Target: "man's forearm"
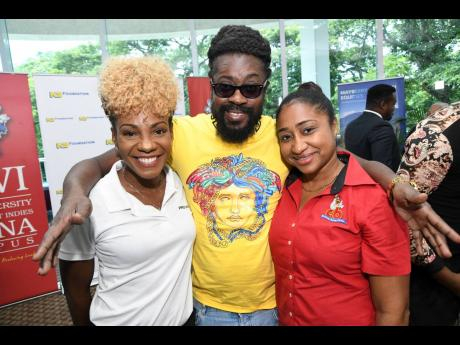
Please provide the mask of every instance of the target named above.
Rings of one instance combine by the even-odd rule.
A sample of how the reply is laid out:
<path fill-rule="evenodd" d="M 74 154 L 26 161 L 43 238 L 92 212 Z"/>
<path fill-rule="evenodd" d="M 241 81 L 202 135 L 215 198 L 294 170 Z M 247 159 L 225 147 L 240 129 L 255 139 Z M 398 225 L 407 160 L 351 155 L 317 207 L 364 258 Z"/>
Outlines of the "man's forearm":
<path fill-rule="evenodd" d="M 64 180 L 63 187 L 63 198 L 64 198 L 70 195 L 83 195 L 87 196 L 95 184 L 102 176 L 99 166 L 97 161 L 93 158 L 81 161 L 72 167 L 66 176 Z"/>
<path fill-rule="evenodd" d="M 377 182 L 386 190 L 394 177 L 395 177 L 395 173 L 388 167 L 384 164 L 376 161 L 370 161 L 357 156 L 341 147 L 338 147 L 338 150 L 342 151 L 346 151 L 350 153 L 353 157 L 357 159 L 362 168 Z"/>
<path fill-rule="evenodd" d="M 116 150 L 112 149 L 99 156 L 81 161 L 74 165 L 67 174 L 64 180 L 63 187 L 63 199 L 64 199 L 70 196 L 83 195 L 87 196 L 93 187 L 101 178 L 103 176 L 109 172 L 112 165 L 118 159 Z"/>
<path fill-rule="evenodd" d="M 358 160 L 362 168 L 377 182 L 386 190 L 394 177 L 395 177 L 395 173 L 387 166 L 381 162 L 373 161 L 366 160 L 355 156 Z"/>

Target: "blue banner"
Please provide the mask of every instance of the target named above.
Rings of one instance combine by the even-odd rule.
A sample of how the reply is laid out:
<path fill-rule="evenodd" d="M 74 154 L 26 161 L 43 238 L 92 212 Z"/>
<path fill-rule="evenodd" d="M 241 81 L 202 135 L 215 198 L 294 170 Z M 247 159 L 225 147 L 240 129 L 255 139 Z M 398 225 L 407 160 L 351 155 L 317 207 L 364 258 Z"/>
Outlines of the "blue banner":
<path fill-rule="evenodd" d="M 338 84 L 338 101 L 340 121 L 340 133 L 342 138 L 346 127 L 349 123 L 362 114 L 363 110 L 365 109 L 367 92 L 369 88 L 377 84 L 387 84 L 396 88 L 396 101 L 395 110 L 392 119 L 390 120 L 402 149 L 405 140 L 406 132 L 406 111 L 405 100 L 404 77 L 398 77 L 386 79 L 349 83 Z"/>

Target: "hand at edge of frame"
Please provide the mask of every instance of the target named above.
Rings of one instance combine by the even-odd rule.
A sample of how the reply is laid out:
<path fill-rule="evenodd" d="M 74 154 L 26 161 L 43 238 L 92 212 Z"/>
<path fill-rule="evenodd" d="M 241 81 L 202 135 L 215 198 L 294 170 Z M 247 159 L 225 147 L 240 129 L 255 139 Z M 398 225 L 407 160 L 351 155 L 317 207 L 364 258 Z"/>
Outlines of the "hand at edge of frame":
<path fill-rule="evenodd" d="M 37 272 L 40 275 L 46 275 L 52 267 L 57 267 L 59 250 L 61 243 L 73 225 L 77 225 L 82 224 L 91 213 L 92 207 L 90 199 L 85 196 L 80 197 L 64 199 L 61 202 L 61 206 L 52 221 L 49 228 L 45 234 L 32 258 L 33 261 L 39 261 L 39 268 Z"/>
<path fill-rule="evenodd" d="M 417 253 L 423 256 L 422 243 L 423 236 L 441 258 L 450 258 L 452 255 L 447 245 L 446 237 L 457 243 L 460 243 L 460 235 L 453 229 L 431 208 L 430 204 L 426 201 L 428 197 L 427 194 L 419 192 L 408 183 L 397 183 L 393 189 L 393 203 L 396 211 L 407 223 L 412 230 L 416 243 Z"/>

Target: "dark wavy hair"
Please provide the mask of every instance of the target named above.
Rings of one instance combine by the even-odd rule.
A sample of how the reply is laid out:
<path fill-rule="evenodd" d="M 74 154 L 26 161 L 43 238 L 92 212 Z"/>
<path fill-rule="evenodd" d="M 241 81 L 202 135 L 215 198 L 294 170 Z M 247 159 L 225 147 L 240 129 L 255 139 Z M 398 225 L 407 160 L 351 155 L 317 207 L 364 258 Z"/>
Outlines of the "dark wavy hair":
<path fill-rule="evenodd" d="M 331 102 L 325 94 L 322 91 L 321 87 L 315 83 L 310 81 L 300 85 L 297 90 L 291 93 L 284 98 L 277 110 L 276 115 L 276 119 L 278 119 L 280 113 L 284 107 L 295 102 L 298 102 L 308 104 L 327 114 L 331 124 L 336 120 L 335 116 L 334 109 Z"/>
<path fill-rule="evenodd" d="M 214 62 L 217 57 L 227 53 L 238 53 L 252 55 L 260 59 L 263 62 L 267 80 L 271 74 L 270 64 L 271 62 L 271 49 L 268 40 L 263 37 L 260 32 L 247 26 L 241 25 L 228 25 L 222 27 L 217 34 L 213 38 L 208 52 L 209 66 L 209 77 L 212 77 L 215 73 L 215 69 Z"/>

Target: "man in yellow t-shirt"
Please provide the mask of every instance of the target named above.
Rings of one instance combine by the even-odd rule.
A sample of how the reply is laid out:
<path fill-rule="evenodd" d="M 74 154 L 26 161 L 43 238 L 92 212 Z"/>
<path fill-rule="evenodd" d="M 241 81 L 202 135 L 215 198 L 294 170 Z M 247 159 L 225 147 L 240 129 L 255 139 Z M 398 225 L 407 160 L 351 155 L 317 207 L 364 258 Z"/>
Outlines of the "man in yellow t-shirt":
<path fill-rule="evenodd" d="M 248 323 L 275 325 L 277 321 L 273 265 L 268 244 L 268 232 L 273 214 L 279 199 L 282 185 L 288 173 L 288 169 L 281 159 L 277 142 L 273 137 L 275 129 L 273 118 L 262 116 L 259 129 L 242 143 L 233 143 L 223 140 L 216 132 L 209 115 L 201 114 L 194 117 L 181 117 L 173 120 L 174 136 L 171 165 L 180 177 L 185 189 L 188 202 L 193 214 L 197 231 L 192 264 L 193 290 L 197 312 L 197 324 L 235 324 L 233 320 L 237 320 L 237 324 Z M 210 308 L 220 311 L 220 321 L 214 320 L 210 313 Z M 241 319 L 241 314 L 245 314 L 245 319 Z M 254 321 L 254 315 L 258 321 Z"/>
<path fill-rule="evenodd" d="M 270 117 L 262 115 L 264 98 L 270 75 L 271 48 L 268 41 L 262 37 L 258 31 L 245 26 L 227 26 L 222 28 L 212 40 L 208 53 L 212 90 L 211 109 L 212 115 L 201 114 L 194 117 L 176 117 L 173 124 L 174 132 L 171 165 L 181 178 L 196 223 L 197 233 L 194 249 L 192 268 L 194 303 L 197 325 L 278 325 L 275 295 L 274 271 L 268 244 L 268 232 L 284 181 L 288 173 L 288 167 L 283 163 L 275 136 L 275 121 Z"/>

